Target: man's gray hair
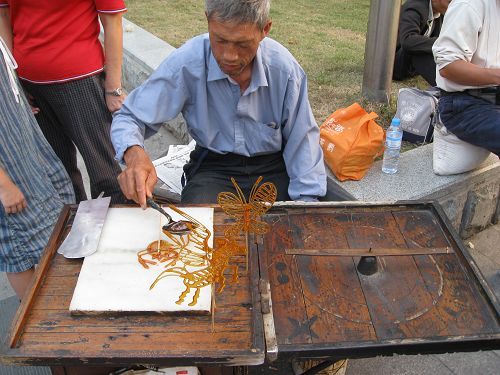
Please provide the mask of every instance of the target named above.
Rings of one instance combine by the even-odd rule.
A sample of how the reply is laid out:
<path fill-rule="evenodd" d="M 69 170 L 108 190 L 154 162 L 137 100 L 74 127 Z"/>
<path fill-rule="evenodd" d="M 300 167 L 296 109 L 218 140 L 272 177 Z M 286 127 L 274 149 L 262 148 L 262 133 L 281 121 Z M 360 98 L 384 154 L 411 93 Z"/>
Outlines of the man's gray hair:
<path fill-rule="evenodd" d="M 218 21 L 225 22 L 233 21 L 253 23 L 257 24 L 261 30 L 262 30 L 269 20 L 270 0 L 205 0 L 205 9 L 208 19 L 214 19 Z"/>

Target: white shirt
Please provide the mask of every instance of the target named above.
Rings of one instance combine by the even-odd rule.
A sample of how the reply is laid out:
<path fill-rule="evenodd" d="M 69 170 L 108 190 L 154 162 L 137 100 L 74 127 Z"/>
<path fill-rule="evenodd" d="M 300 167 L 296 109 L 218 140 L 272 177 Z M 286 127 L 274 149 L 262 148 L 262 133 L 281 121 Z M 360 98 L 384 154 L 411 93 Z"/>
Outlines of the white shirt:
<path fill-rule="evenodd" d="M 433 46 L 433 52 L 436 64 L 436 82 L 438 87 L 449 92 L 462 91 L 466 89 L 476 88 L 479 86 L 472 86 L 462 85 L 442 77 L 438 71 L 454 61 L 463 60 L 481 67 L 490 68 L 500 68 L 500 0 L 453 0 L 450 4 L 446 13 L 440 35 Z"/>

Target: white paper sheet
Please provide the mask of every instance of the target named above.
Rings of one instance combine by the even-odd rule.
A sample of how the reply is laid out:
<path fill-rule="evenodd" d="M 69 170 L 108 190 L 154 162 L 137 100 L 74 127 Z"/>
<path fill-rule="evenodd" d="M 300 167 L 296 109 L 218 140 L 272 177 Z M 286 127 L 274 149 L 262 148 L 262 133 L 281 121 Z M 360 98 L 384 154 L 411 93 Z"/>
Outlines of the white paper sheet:
<path fill-rule="evenodd" d="M 85 258 L 80 273 L 70 306 L 70 311 L 82 313 L 117 312 L 143 312 L 147 311 L 162 312 L 195 311 L 209 312 L 211 303 L 211 290 L 209 286 L 202 288 L 197 304 L 193 306 L 188 305 L 192 300 L 195 290 L 191 290 L 181 305 L 175 303 L 185 288 L 182 278 L 175 276 L 171 276 L 161 279 L 151 291 L 149 287 L 164 269 L 164 264 L 153 265 L 147 270 L 138 261 L 137 252 L 146 248 L 148 244 L 159 239 L 167 240 L 166 236 L 160 232 L 161 225 L 166 223 L 165 217 L 151 208 L 144 210 L 140 208 L 110 208 L 102 232 L 97 252 Z M 185 208 L 179 207 L 182 211 L 195 218 L 213 233 L 213 209 L 194 207 Z M 175 221 L 181 219 L 180 215 L 166 208 Z M 209 240 L 209 245 L 213 247 L 213 235 Z M 176 266 L 180 266 L 182 262 L 178 262 Z"/>
<path fill-rule="evenodd" d="M 161 187 L 164 188 L 175 194 L 180 195 L 182 190 L 181 179 L 183 172 L 183 167 L 189 160 L 189 156 L 196 144 L 194 140 L 187 145 L 171 145 L 166 156 L 153 161 L 153 165 L 155 166 L 156 172 L 159 179 L 166 185 Z"/>

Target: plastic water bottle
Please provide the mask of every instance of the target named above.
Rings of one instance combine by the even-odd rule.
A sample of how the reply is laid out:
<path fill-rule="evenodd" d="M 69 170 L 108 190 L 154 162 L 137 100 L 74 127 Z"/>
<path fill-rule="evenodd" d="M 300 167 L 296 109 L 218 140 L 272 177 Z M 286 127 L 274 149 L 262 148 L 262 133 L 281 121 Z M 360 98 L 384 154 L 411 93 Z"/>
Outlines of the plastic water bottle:
<path fill-rule="evenodd" d="M 391 124 L 386 133 L 386 139 L 384 155 L 383 154 L 382 172 L 390 174 L 393 174 L 397 172 L 401 146 L 403 132 L 400 125 L 400 118 L 393 118 Z"/>

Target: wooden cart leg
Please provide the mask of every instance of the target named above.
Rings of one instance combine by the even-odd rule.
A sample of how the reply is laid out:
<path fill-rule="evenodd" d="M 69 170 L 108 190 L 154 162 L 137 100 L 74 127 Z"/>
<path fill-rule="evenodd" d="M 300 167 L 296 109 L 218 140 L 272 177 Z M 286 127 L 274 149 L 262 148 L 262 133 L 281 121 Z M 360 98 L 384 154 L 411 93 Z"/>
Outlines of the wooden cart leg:
<path fill-rule="evenodd" d="M 65 371 L 64 367 L 60 366 L 52 366 L 50 367 L 51 373 L 53 375 L 65 375 Z"/>

